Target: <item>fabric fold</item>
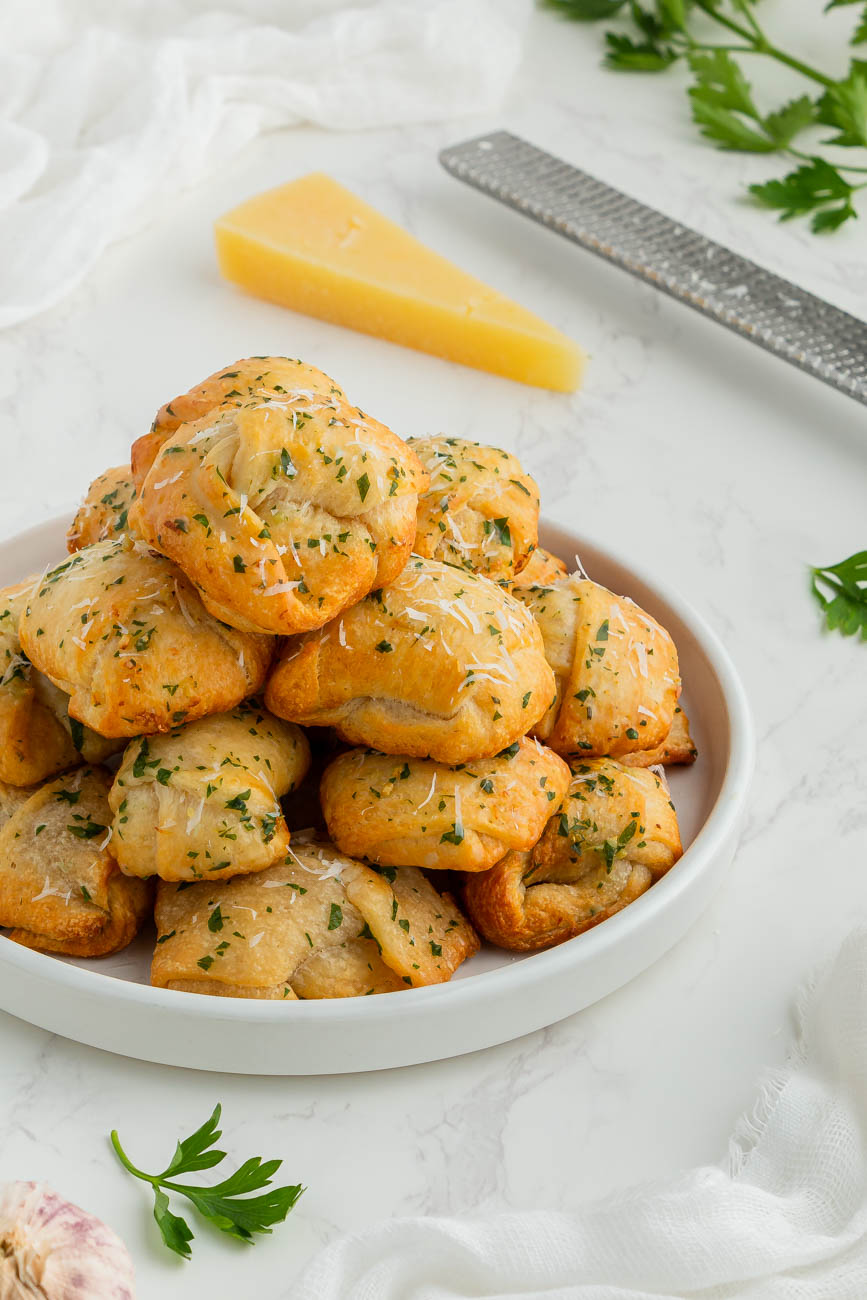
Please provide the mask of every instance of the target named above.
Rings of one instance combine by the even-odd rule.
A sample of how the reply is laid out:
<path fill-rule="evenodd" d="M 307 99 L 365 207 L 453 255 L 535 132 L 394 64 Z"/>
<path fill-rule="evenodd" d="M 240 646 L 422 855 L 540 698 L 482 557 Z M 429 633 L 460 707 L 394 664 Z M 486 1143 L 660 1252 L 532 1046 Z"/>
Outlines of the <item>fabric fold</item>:
<path fill-rule="evenodd" d="M 331 129 L 362 129 L 436 120 L 490 110 L 500 101 L 521 57 L 522 31 L 532 0 L 392 0 L 351 6 L 329 2 L 315 6 L 290 0 L 277 7 L 266 0 L 235 0 L 232 14 L 190 11 L 197 6 L 169 0 L 157 9 L 133 3 L 108 10 L 96 0 L 67 0 L 61 5 L 0 12 L 0 241 L 6 253 L 0 265 L 0 327 L 15 324 L 55 304 L 85 277 L 107 247 L 158 214 L 166 196 L 186 188 L 229 159 L 262 132 L 307 122 Z"/>
<path fill-rule="evenodd" d="M 581 1300 L 864 1300 L 867 1282 L 867 928 L 849 936 L 836 959 L 805 990 L 798 1002 L 799 1035 L 787 1065 L 764 1078 L 753 1109 L 735 1128 L 726 1165 L 700 1167 L 672 1179 L 644 1184 L 569 1214 L 539 1211 L 460 1219 L 398 1219 L 342 1239 L 317 1256 L 291 1291 L 293 1300 Z"/>

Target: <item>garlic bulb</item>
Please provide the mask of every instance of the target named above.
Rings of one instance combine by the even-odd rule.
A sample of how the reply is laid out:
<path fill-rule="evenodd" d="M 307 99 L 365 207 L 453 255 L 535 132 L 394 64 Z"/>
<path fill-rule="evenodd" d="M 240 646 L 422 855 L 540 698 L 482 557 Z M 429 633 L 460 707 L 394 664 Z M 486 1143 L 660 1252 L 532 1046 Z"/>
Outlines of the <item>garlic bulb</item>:
<path fill-rule="evenodd" d="M 28 1182 L 0 1185 L 0 1300 L 135 1300 L 134 1271 L 128 1251 L 118 1236 L 97 1218 L 63 1199 L 46 1186 Z"/>

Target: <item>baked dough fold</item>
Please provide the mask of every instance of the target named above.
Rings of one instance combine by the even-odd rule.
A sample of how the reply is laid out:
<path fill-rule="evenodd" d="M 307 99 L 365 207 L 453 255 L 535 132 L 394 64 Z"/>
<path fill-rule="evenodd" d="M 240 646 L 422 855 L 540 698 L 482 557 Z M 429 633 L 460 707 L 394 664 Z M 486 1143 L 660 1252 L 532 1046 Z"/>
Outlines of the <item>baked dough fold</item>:
<path fill-rule="evenodd" d="M 649 615 L 628 598 L 620 597 L 576 573 L 541 587 L 516 588 L 514 593 L 532 611 L 543 635 L 546 657 L 556 677 L 556 699 L 546 714 L 535 726 L 535 734 L 560 754 L 592 757 L 604 755 L 617 756 L 657 747 L 670 732 L 681 687 L 676 649 L 670 635 Z"/>
<path fill-rule="evenodd" d="M 524 567 L 514 578 L 511 584 L 513 593 L 521 598 L 518 588 L 546 585 L 567 575 L 567 566 L 561 559 L 543 548 L 537 546 Z"/>
<path fill-rule="evenodd" d="M 688 718 L 682 707 L 678 706 L 675 710 L 674 718 L 669 733 L 659 745 L 650 750 L 636 751 L 630 754 L 622 755 L 619 760 L 624 766 L 637 767 L 684 765 L 692 764 L 697 759 L 697 750 L 691 734 Z"/>
<path fill-rule="evenodd" d="M 30 580 L 0 591 L 0 781 L 19 786 L 32 785 L 83 762 L 98 763 L 122 748 L 122 742 L 102 737 L 69 716 L 69 698 L 31 664 L 21 647 L 18 631 L 20 619 L 36 580 Z"/>
<path fill-rule="evenodd" d="M 266 687 L 266 703 L 273 713 L 304 725 L 332 725 L 344 740 L 392 754 L 433 758 L 449 764 L 494 755 L 525 734 L 542 716 L 554 695 L 554 675 L 546 662 L 540 629 L 526 608 L 490 580 L 437 561 L 414 557 L 397 579 L 373 593 L 321 629 L 286 643 Z"/>
<path fill-rule="evenodd" d="M 134 527 L 148 542 L 179 565 L 200 590 L 206 607 L 217 617 L 238 628 L 288 635 L 319 626 L 374 588 L 396 577 L 409 557 L 415 533 L 418 492 L 427 485 L 427 476 L 408 445 L 377 421 L 350 405 L 338 390 L 327 394 L 304 386 L 300 375 L 292 388 L 258 390 L 230 398 L 194 422 L 181 425 L 163 445 L 148 472 L 130 516 Z"/>
<path fill-rule="evenodd" d="M 0 784 L 0 926 L 9 927 L 8 937 L 27 947 L 79 957 L 96 957 L 115 952 L 130 944 L 150 909 L 150 889 L 146 883 L 121 876 L 111 850 L 110 810 L 106 799 L 112 776 L 103 768 L 81 768 L 39 786 L 26 789 Z"/>
<path fill-rule="evenodd" d="M 511 852 L 488 872 L 465 876 L 464 902 L 471 921 L 489 941 L 508 949 L 526 952 L 553 946 L 586 931 L 632 902 L 675 864 L 682 851 L 676 815 L 663 778 L 648 770 L 627 768 L 605 757 L 574 765 L 570 789 L 534 848 L 528 852 Z"/>
<path fill-rule="evenodd" d="M 533 739 L 522 738 L 494 757 L 451 766 L 428 759 L 392 757 L 368 750 L 354 749 L 338 757 L 324 772 L 320 789 L 323 810 L 330 837 L 343 852 L 384 865 L 472 871 L 485 871 L 512 849 L 527 850 L 536 843 L 553 808 L 559 807 L 572 775 L 565 761 Z"/>
<path fill-rule="evenodd" d="M 339 853 L 328 841 L 298 838 L 285 861 L 259 873 L 226 881 L 177 886 L 160 882 L 156 910 L 158 937 L 152 968 L 152 982 L 158 986 L 221 996 L 283 999 L 355 996 L 447 981 L 459 964 L 478 949 L 478 940 L 448 895 L 440 895 L 418 870 L 386 868 L 384 875 Z"/>
<path fill-rule="evenodd" d="M 415 552 L 427 558 L 437 559 L 485 575 L 494 580 L 511 580 L 527 563 L 538 541 L 539 494 L 537 485 L 514 456 L 498 448 L 442 435 L 408 439 L 430 477 L 430 485 L 419 499 Z"/>
<path fill-rule="evenodd" d="M 208 613 L 190 582 L 167 559 L 128 539 L 88 546 L 45 574 L 34 586 L 18 625 L 22 647 L 36 667 L 70 697 L 70 714 L 104 736 L 125 737 L 170 730 L 181 723 L 230 708 L 262 687 L 273 650 L 273 638 L 230 629 Z"/>
<path fill-rule="evenodd" d="M 74 518 L 67 535 L 68 552 L 73 553 L 88 545 L 105 540 L 115 540 L 129 531 L 128 520 L 128 510 L 137 496 L 130 465 L 124 465 L 109 469 L 92 482 L 85 497 Z"/>
<path fill-rule="evenodd" d="M 136 739 L 128 746 L 108 797 L 113 815 L 113 851 L 124 874 L 146 877 L 154 875 L 169 881 L 217 879 L 263 870 L 286 855 L 290 839 L 279 800 L 300 783 L 310 763 L 309 745 L 300 729 L 271 715 L 252 700 L 227 713 L 212 715 L 164 734 Z"/>
<path fill-rule="evenodd" d="M 150 430 L 132 443 L 131 468 L 135 486 L 140 489 L 161 447 L 183 424 L 197 421 L 221 406 L 237 407 L 258 397 L 281 397 L 299 387 L 329 397 L 344 398 L 343 392 L 326 373 L 295 359 L 280 357 L 252 357 L 239 360 L 215 372 L 199 384 L 162 406 L 155 417 Z"/>

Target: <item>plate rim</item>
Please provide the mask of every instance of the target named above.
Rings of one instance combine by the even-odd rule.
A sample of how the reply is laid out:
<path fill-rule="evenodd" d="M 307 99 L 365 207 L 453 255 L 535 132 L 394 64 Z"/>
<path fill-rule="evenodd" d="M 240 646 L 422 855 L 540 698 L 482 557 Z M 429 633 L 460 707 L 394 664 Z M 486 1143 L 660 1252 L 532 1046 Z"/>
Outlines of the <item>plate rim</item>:
<path fill-rule="evenodd" d="M 97 997 L 102 993 L 119 1005 L 143 1006 L 177 1020 L 192 1012 L 199 1024 L 241 1022 L 247 1027 L 279 1025 L 287 1029 L 294 1021 L 373 1026 L 394 1020 L 394 996 L 408 1009 L 406 993 L 412 993 L 414 1008 L 437 1005 L 447 999 L 456 1006 L 482 993 L 508 995 L 519 989 L 524 995 L 535 986 L 569 970 L 577 955 L 574 939 L 469 978 L 366 998 L 275 1000 L 212 997 L 125 980 L 99 970 L 69 965 L 51 954 L 27 948 L 1 936 L 0 964 L 65 987 L 67 992 Z M 542 516 L 540 526 L 568 533 L 583 548 L 598 550 L 664 601 L 690 630 L 718 679 L 728 715 L 730 749 L 717 796 L 697 835 L 671 870 L 627 907 L 580 935 L 581 963 L 594 961 L 650 924 L 691 887 L 696 874 L 709 867 L 734 830 L 747 799 L 755 763 L 755 732 L 747 694 L 731 656 L 701 613 L 680 592 L 609 543 Z M 65 534 L 73 509 L 0 540 L 0 551 L 13 543 L 18 545 L 54 526 Z"/>

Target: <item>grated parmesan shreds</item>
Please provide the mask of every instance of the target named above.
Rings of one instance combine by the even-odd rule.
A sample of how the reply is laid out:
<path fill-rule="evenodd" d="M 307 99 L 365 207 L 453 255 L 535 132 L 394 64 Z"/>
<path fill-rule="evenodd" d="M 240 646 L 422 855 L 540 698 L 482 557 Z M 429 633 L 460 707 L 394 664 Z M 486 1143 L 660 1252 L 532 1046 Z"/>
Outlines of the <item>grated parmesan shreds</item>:
<path fill-rule="evenodd" d="M 301 586 L 303 579 L 276 583 L 269 586 L 264 589 L 261 594 L 267 597 L 286 594 L 295 590 Z"/>
<path fill-rule="evenodd" d="M 254 935 L 249 939 L 248 944 L 250 948 L 255 948 L 260 942 L 264 936 L 264 930 Z"/>
<path fill-rule="evenodd" d="M 184 471 L 181 470 L 173 476 L 156 482 L 152 486 L 154 491 L 170 485 L 176 482 L 183 477 Z"/>
<path fill-rule="evenodd" d="M 305 865 L 306 870 L 322 881 L 330 879 L 340 879 L 346 862 L 326 857 L 323 851 L 318 849 L 310 849 L 325 870 L 319 871 L 309 864 Z"/>
<path fill-rule="evenodd" d="M 187 810 L 186 829 L 186 834 L 189 835 L 200 824 L 205 804 L 205 799 L 200 797 L 196 806 Z"/>
<path fill-rule="evenodd" d="M 507 687 L 511 684 L 508 679 L 483 670 L 477 670 L 470 665 L 468 668 L 468 674 L 460 684 L 458 688 L 459 691 L 474 685 L 479 682 L 486 681 L 498 687 Z"/>
<path fill-rule="evenodd" d="M 31 899 L 31 902 L 36 902 L 48 897 L 52 897 L 65 898 L 66 904 L 70 901 L 72 890 L 68 890 L 65 894 L 62 890 L 51 888 L 49 876 L 46 873 L 42 891 Z"/>
<path fill-rule="evenodd" d="M 452 534 L 452 544 L 458 549 L 465 553 L 470 552 L 472 547 L 465 539 L 458 528 L 453 514 L 449 514 L 448 519 L 449 526 Z"/>
<path fill-rule="evenodd" d="M 30 662 L 26 656 L 22 654 L 17 654 L 12 656 L 3 675 L 0 679 L 0 686 L 6 685 L 15 675 L 17 668 L 24 666 L 29 666 Z"/>
<path fill-rule="evenodd" d="M 659 780 L 665 792 L 670 794 L 670 789 L 664 767 L 660 764 L 653 764 L 648 766 L 647 770 L 653 773 Z"/>
<path fill-rule="evenodd" d="M 598 774 L 594 770 L 588 773 L 579 775 L 573 775 L 572 782 L 575 783 L 588 783 L 596 781 Z"/>
<path fill-rule="evenodd" d="M 200 442 L 205 441 L 211 438 L 218 438 L 234 432 L 227 421 L 223 420 L 198 431 L 193 435 L 187 438 L 184 445 L 188 447 L 196 445 Z"/>
<path fill-rule="evenodd" d="M 281 812 L 276 794 L 271 783 L 265 773 L 260 769 L 257 774 L 259 779 L 266 790 L 273 797 L 275 810 L 279 816 Z"/>
<path fill-rule="evenodd" d="M 582 580 L 590 581 L 589 576 L 584 568 L 579 555 L 575 552 L 575 571 Z"/>
<path fill-rule="evenodd" d="M 609 608 L 609 622 L 618 621 L 625 634 L 630 636 L 630 629 L 621 611 L 617 605 L 612 604 Z"/>
<path fill-rule="evenodd" d="M 429 792 L 426 798 L 418 807 L 417 811 L 421 811 L 423 809 L 433 796 L 435 791 L 437 778 L 437 773 L 434 772 Z"/>
<path fill-rule="evenodd" d="M 178 606 L 183 617 L 186 622 L 191 628 L 195 629 L 197 624 L 191 613 L 181 592 L 179 587 L 177 578 L 173 579 L 174 593 Z"/>
<path fill-rule="evenodd" d="M 250 907 L 246 905 L 234 904 L 233 911 L 241 910 L 245 910 L 251 913 L 252 919 L 256 920 L 258 916 L 258 912 L 257 909 Z"/>

